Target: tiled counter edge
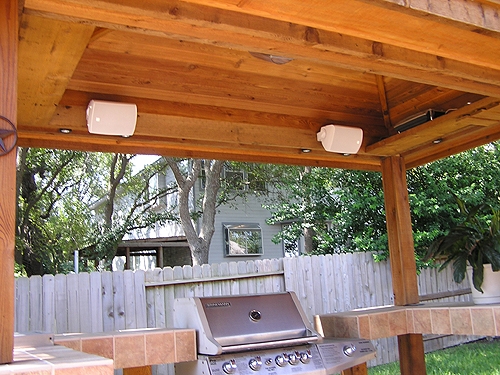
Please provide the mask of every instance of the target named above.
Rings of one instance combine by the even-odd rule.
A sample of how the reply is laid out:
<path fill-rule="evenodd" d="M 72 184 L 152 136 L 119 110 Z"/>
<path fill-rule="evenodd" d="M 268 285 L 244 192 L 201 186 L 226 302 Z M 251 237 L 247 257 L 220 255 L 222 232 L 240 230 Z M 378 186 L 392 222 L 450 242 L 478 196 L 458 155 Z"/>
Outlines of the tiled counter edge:
<path fill-rule="evenodd" d="M 356 310 L 347 312 L 321 315 L 315 317 L 316 329 L 323 335 L 327 337 L 334 337 L 375 339 L 396 336 L 411 333 L 496 336 L 500 336 L 500 305 L 479 305 L 459 303 L 454 304 L 446 303 L 431 303 L 406 306 L 387 306 Z"/>

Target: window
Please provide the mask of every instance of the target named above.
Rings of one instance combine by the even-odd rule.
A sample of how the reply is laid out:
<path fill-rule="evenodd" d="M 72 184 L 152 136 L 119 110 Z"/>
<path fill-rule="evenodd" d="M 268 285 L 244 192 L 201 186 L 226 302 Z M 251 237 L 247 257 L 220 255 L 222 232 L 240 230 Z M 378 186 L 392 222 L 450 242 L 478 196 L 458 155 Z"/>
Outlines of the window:
<path fill-rule="evenodd" d="M 260 255 L 263 253 L 261 228 L 260 228 L 259 224 L 254 223 L 248 224 L 228 224 L 223 224 L 226 256 L 237 256 Z"/>
<path fill-rule="evenodd" d="M 233 190 L 237 191 L 241 191 L 245 189 L 244 176 L 243 171 L 239 171 L 225 170 L 224 172 L 225 182 L 230 189 Z"/>

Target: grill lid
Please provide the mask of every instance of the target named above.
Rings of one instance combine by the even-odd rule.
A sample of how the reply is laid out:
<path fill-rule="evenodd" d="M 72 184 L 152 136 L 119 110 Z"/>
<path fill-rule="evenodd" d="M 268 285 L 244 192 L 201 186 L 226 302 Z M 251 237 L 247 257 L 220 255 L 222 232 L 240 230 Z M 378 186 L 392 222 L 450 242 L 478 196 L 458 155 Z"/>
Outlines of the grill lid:
<path fill-rule="evenodd" d="M 198 353 L 212 355 L 237 351 L 285 346 L 317 341 L 320 337 L 311 327 L 294 293 L 288 292 L 275 294 L 215 297 L 197 297 L 176 299 L 174 309 L 174 319 L 176 328 L 189 328 L 196 329 L 198 334 Z"/>

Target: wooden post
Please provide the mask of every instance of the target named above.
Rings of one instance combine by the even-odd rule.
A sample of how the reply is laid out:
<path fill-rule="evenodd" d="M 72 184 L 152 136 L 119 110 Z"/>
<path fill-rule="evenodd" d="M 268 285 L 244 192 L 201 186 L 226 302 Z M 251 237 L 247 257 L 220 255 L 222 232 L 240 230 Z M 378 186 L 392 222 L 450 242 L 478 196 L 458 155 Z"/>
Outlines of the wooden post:
<path fill-rule="evenodd" d="M 382 174 L 388 235 L 390 259 L 395 305 L 405 305 L 418 303 L 419 299 L 413 238 L 405 165 L 403 157 L 390 157 L 383 160 L 382 165 Z M 401 375 L 426 375 L 426 370 L 422 334 L 408 334 L 398 336 Z"/>
<path fill-rule="evenodd" d="M 0 157 L 0 294 L 0 364 L 13 362 L 14 322 L 14 256 L 15 234 L 16 188 L 16 148 Z M 17 121 L 17 59 L 18 37 L 18 0 L 5 0 L 0 2 L 0 115 L 6 119 L 0 119 L 0 130 L 13 132 L 12 126 L 9 121 L 16 127 Z M 15 136 L 10 134 L 9 138 L 5 137 L 2 142 L 9 148 L 9 141 L 14 145 Z"/>
<path fill-rule="evenodd" d="M 151 375 L 152 373 L 152 371 L 151 366 L 144 366 L 142 367 L 128 368 L 124 368 L 123 371 L 123 375 Z"/>
<path fill-rule="evenodd" d="M 130 264 L 130 248 L 128 247 L 126 247 L 125 252 L 125 259 L 126 257 L 125 264 L 125 270 L 129 270 L 131 265 Z"/>
<path fill-rule="evenodd" d="M 368 364 L 364 363 L 362 364 L 361 364 L 345 370 L 341 372 L 341 375 L 367 375 L 368 373 L 367 365 Z"/>
<path fill-rule="evenodd" d="M 406 169 L 402 157 L 390 157 L 383 160 L 382 165 L 382 174 L 384 194 L 389 247 L 393 289 L 395 305 L 405 305 L 419 303 L 418 287 L 416 269 L 416 263 L 414 255 L 414 247 L 408 193 L 406 178 Z"/>
<path fill-rule="evenodd" d="M 160 246 L 156 251 L 157 257 L 156 255 L 157 261 L 157 267 L 159 268 L 163 268 L 163 263 L 164 265 L 163 258 L 163 250 L 164 250 L 162 246 Z"/>

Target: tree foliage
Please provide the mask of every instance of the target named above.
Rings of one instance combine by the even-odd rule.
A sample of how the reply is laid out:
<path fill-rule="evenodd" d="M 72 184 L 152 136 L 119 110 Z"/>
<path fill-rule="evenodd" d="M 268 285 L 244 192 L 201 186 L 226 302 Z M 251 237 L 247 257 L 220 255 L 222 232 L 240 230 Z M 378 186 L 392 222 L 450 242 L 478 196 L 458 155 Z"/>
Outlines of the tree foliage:
<path fill-rule="evenodd" d="M 320 168 L 312 168 L 305 178 L 300 176 L 304 169 L 300 167 L 289 167 L 280 187 L 282 194 L 268 206 L 274 213 L 269 223 L 292 222 L 280 234 L 278 239 L 296 239 L 302 235 L 304 227 L 313 227 L 315 232 L 313 247 L 308 249 L 308 253 L 328 253 L 362 251 L 372 251 L 377 253 L 380 260 L 388 257 L 386 224 L 381 173 Z M 444 233 L 445 229 L 457 222 L 459 216 L 452 193 L 474 204 L 487 203 L 494 206 L 498 204 L 498 191 L 500 183 L 500 152 L 498 143 L 492 143 L 407 171 L 407 177 L 412 221 L 417 260 L 421 258 L 432 241 Z"/>

